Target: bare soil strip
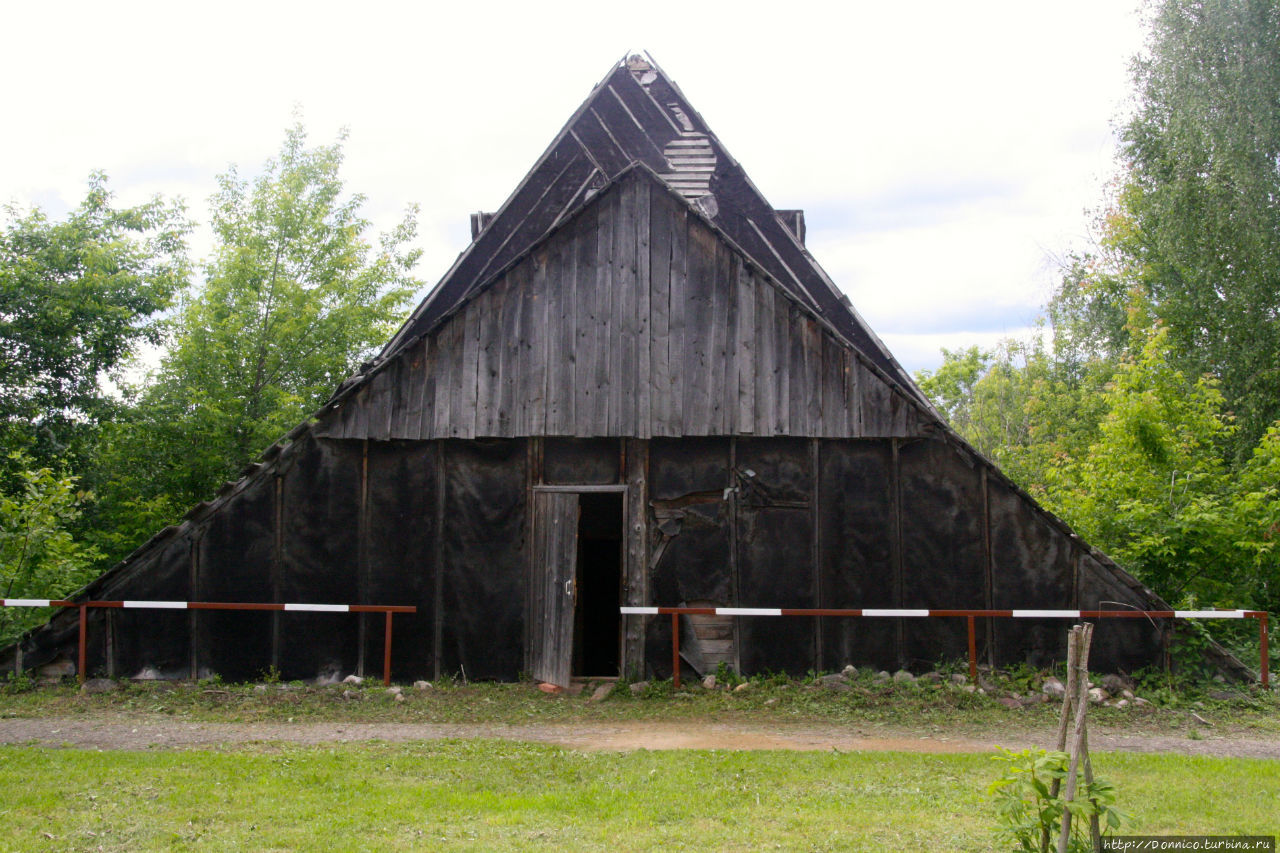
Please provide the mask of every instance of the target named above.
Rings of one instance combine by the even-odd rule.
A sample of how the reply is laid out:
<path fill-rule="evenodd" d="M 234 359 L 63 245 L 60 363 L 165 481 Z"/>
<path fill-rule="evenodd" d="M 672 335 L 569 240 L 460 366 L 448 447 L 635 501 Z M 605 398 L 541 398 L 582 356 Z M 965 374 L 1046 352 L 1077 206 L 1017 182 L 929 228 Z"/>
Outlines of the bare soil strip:
<path fill-rule="evenodd" d="M 0 743 L 80 748 L 129 750 L 207 748 L 270 743 L 314 745 L 379 741 L 408 742 L 447 739 L 493 738 L 552 744 L 580 750 L 622 751 L 672 749 L 846 751 L 901 751 L 923 753 L 988 752 L 999 746 L 1017 749 L 1050 744 L 1054 734 L 1049 728 L 1002 731 L 997 738 L 989 732 L 931 734 L 869 726 L 856 727 L 762 724 L 735 722 L 659 721 L 575 724 L 523 724 L 481 723 L 467 724 L 316 722 L 296 723 L 243 723 L 189 722 L 151 714 L 105 714 L 89 718 L 0 718 Z M 1273 739 L 1229 732 L 1203 734 L 1195 739 L 1186 735 L 1090 730 L 1091 747 L 1098 750 L 1280 759 L 1280 743 Z"/>

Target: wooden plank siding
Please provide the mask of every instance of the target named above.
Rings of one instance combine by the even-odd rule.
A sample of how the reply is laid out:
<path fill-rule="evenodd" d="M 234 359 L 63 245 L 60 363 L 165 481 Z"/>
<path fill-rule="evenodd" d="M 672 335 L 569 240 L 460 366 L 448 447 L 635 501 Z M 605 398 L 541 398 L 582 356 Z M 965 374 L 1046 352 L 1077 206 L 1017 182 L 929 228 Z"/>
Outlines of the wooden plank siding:
<path fill-rule="evenodd" d="M 697 435 L 844 437 L 908 437 L 922 434 L 931 419 L 817 317 L 736 250 L 688 206 L 647 175 L 637 173 L 607 189 L 420 340 L 406 348 L 317 426 L 319 436 L 386 440 L 554 435 L 650 437 Z"/>

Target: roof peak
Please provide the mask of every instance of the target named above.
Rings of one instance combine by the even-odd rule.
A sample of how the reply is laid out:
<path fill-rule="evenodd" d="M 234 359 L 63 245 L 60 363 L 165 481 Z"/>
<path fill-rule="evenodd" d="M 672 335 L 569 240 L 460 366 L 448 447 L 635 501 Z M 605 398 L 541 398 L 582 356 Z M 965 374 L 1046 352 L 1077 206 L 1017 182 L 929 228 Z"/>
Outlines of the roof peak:
<path fill-rule="evenodd" d="M 497 271 L 538 243 L 588 197 L 635 163 L 642 163 L 676 192 L 698 207 L 750 257 L 801 302 L 823 318 L 914 398 L 932 408 L 923 394 L 804 247 L 794 221 L 785 224 L 674 83 L 646 51 L 628 51 L 600 81 L 499 210 L 475 221 L 475 238 L 379 356 L 384 359 L 440 321 Z"/>

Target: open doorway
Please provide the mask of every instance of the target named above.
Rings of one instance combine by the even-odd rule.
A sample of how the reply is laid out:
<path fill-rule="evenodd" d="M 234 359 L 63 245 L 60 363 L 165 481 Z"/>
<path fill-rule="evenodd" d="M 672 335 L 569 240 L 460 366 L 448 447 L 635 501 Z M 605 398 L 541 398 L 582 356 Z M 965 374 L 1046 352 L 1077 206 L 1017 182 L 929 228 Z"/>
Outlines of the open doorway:
<path fill-rule="evenodd" d="M 620 668 L 621 620 L 620 614 L 623 535 L 623 495 L 615 493 L 580 493 L 578 528 L 577 591 L 574 621 L 572 674 L 579 677 L 618 676 Z"/>

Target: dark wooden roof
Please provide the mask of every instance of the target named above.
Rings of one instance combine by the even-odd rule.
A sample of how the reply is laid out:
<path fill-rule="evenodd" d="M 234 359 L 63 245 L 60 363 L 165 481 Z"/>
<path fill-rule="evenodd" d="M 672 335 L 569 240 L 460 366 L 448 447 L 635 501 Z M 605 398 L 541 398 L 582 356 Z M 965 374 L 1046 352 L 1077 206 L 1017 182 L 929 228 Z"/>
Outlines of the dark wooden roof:
<path fill-rule="evenodd" d="M 418 339 L 515 259 L 525 253 L 589 197 L 634 163 L 643 163 L 679 194 L 694 203 L 734 244 L 800 303 L 805 305 L 919 403 L 930 409 L 930 403 L 808 252 L 794 231 L 794 215 L 785 223 L 670 79 L 651 61 L 631 59 L 611 70 L 567 123 L 530 172 L 379 355 L 375 363 L 390 358 L 409 342 Z"/>

